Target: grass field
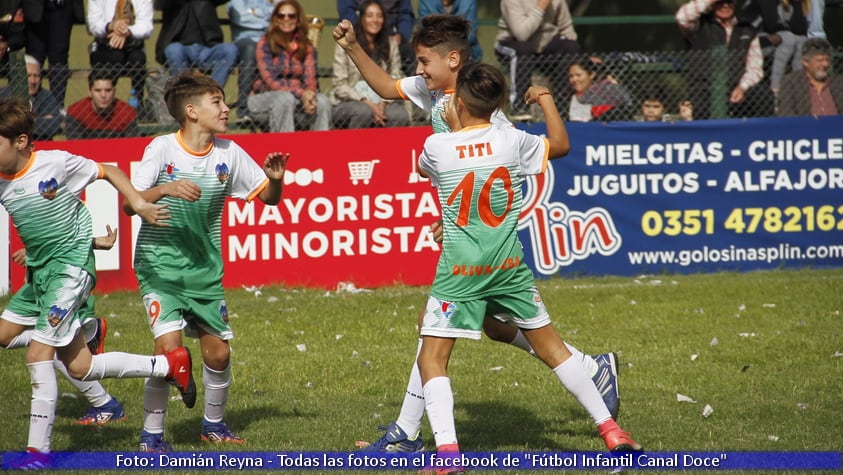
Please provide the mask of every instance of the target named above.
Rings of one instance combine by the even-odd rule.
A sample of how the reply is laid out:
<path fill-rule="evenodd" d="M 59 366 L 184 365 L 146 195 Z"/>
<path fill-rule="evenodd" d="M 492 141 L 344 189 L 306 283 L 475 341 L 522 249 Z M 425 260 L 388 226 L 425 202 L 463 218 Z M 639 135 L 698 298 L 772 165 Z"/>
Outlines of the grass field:
<path fill-rule="evenodd" d="M 617 352 L 621 363 L 621 424 L 649 451 L 840 451 L 843 438 L 843 269 L 688 275 L 555 279 L 538 281 L 557 330 L 569 341 L 588 353 Z M 392 287 L 357 293 L 265 287 L 258 292 L 236 288 L 227 293 L 236 337 L 233 341 L 233 379 L 226 420 L 249 444 L 231 450 L 268 451 L 351 451 L 356 439 L 374 440 L 377 427 L 396 418 L 417 342 L 416 320 L 427 294 L 425 287 Z M 449 368 L 456 399 L 456 425 L 463 451 L 600 451 L 604 447 L 585 412 L 540 362 L 518 349 L 486 340 L 458 342 Z M 72 420 L 85 412 L 87 403 L 62 380 L 52 447 L 60 451 L 136 451 L 142 420 L 142 380 L 105 380 L 105 387 L 124 404 L 129 420 L 100 429 L 71 425 Z M 2 416 L 8 426 L 0 443 L 0 451 L 21 450 L 26 444 L 30 391 L 23 351 L 0 351 Z M 96 313 L 109 319 L 107 350 L 148 353 L 152 346 L 140 299 L 135 291 L 98 296 Z M 186 452 L 215 450 L 199 441 L 202 400 L 201 383 L 198 405 L 189 411 L 178 401 L 170 402 L 166 436 L 176 450 Z M 423 434 L 428 448 L 434 445 L 426 420 Z M 197 341 L 187 340 L 199 367 Z M 701 415 L 706 404 L 714 410 L 707 418 Z M 698 402 L 678 402 L 680 393 Z"/>

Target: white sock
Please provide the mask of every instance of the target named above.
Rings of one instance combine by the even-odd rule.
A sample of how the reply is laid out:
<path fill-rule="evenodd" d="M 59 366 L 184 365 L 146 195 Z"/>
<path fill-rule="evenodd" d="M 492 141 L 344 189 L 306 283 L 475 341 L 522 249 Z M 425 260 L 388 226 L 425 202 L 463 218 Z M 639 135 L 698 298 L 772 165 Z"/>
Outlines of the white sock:
<path fill-rule="evenodd" d="M 568 391 L 576 398 L 594 420 L 597 425 L 611 418 L 610 414 L 600 394 L 597 390 L 593 382 L 588 376 L 581 365 L 573 357 L 568 359 L 552 370 Z"/>
<path fill-rule="evenodd" d="M 416 358 L 413 362 L 413 366 L 411 372 L 399 415 L 396 423 L 409 437 L 414 438 L 421 428 L 422 420 L 425 410 L 425 402 L 420 373 L 417 362 L 417 358 L 422 345 L 422 341 L 420 337 L 417 349 Z"/>
<path fill-rule="evenodd" d="M 518 328 L 516 335 L 510 344 L 529 353 L 530 355 L 535 356 L 535 352 L 529 343 L 523 332 Z"/>
<path fill-rule="evenodd" d="M 93 355 L 91 364 L 88 374 L 82 379 L 86 381 L 110 378 L 165 377 L 170 369 L 165 355 L 145 356 L 121 352 L 108 352 L 100 355 Z"/>
<path fill-rule="evenodd" d="M 580 361 L 587 374 L 592 377 L 596 374 L 599 368 L 595 360 L 589 355 L 585 354 L 575 347 L 566 342 L 564 343 L 576 361 Z M 519 328 L 515 337 L 510 344 L 527 352 L 532 356 L 536 356 L 534 351 L 523 332 Z"/>
<path fill-rule="evenodd" d="M 31 341 L 32 334 L 34 333 L 34 330 L 24 330 L 22 333 L 12 338 L 9 344 L 5 348 L 10 350 L 20 348 L 27 347 Z"/>
<path fill-rule="evenodd" d="M 56 358 L 52 361 L 54 369 L 65 377 L 79 392 L 83 394 L 92 406 L 97 407 L 101 407 L 110 401 L 111 397 L 101 384 L 97 381 L 82 381 L 72 378 L 68 373 L 66 368 L 62 362 Z"/>
<path fill-rule="evenodd" d="M 42 361 L 27 364 L 32 388 L 32 395 L 29 434 L 27 446 L 45 453 L 50 451 L 51 435 L 55 418 L 55 413 L 58 395 L 58 385 L 52 361 Z"/>
<path fill-rule="evenodd" d="M 448 444 L 457 444 L 457 440 L 453 413 L 454 405 L 454 399 L 450 379 L 445 376 L 441 376 L 430 379 L 424 386 L 425 405 L 429 422 L 434 435 L 435 443 L 437 447 Z"/>
<path fill-rule="evenodd" d="M 144 413 L 143 430 L 153 434 L 159 434 L 164 432 L 164 424 L 167 408 L 169 393 L 169 384 L 162 378 L 147 378 L 144 387 Z"/>
<path fill-rule="evenodd" d="M 222 422 L 224 415 L 225 407 L 229 392 L 230 380 L 230 364 L 222 371 L 216 371 L 203 364 L 203 383 L 205 390 L 205 401 L 204 418 L 209 422 Z"/>

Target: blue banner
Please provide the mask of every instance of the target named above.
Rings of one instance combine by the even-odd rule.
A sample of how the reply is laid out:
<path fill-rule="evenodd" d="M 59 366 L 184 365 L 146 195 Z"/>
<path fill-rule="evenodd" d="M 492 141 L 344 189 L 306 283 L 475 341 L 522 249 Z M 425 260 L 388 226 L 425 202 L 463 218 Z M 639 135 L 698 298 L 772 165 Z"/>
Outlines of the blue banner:
<path fill-rule="evenodd" d="M 843 116 L 660 123 L 571 123 L 567 125 L 572 147 L 568 156 L 553 162 L 547 174 L 529 179 L 520 224 L 520 234 L 529 263 L 539 277 L 562 273 L 632 275 L 644 272 L 706 272 L 843 265 Z M 544 124 L 534 124 L 522 128 L 538 135 L 547 132 Z"/>
<path fill-rule="evenodd" d="M 840 452 L 661 452 L 616 454 L 600 452 L 472 452 L 449 454 L 430 452 L 409 454 L 401 453 L 341 452 L 175 452 L 165 453 L 107 452 L 60 452 L 48 454 L 32 454 L 25 452 L 7 452 L 2 454 L 2 470 L 40 469 L 51 470 L 140 470 L 144 471 L 243 470 L 301 471 L 314 470 L 416 470 L 457 466 L 472 470 L 592 470 L 634 469 L 639 470 L 841 470 L 843 457 Z"/>

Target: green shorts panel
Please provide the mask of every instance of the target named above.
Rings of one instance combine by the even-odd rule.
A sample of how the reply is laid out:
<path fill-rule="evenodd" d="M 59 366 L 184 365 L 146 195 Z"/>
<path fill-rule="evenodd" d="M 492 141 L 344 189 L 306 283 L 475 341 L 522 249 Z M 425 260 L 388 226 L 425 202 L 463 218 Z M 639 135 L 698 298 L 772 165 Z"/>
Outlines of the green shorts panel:
<path fill-rule="evenodd" d="M 201 332 L 214 335 L 223 340 L 229 340 L 233 338 L 233 332 L 229 324 L 227 305 L 225 299 L 203 300 L 153 292 L 142 296 L 147 315 L 148 323 L 155 339 L 168 333 L 185 329 L 185 334 L 190 337 L 198 337 Z"/>
<path fill-rule="evenodd" d="M 30 272 L 31 281 L 39 313 L 33 336 L 34 340 L 50 346 L 61 347 L 68 345 L 74 337 L 81 323 L 78 311 L 88 299 L 94 284 L 94 277 L 82 268 L 58 262 L 52 262 Z"/>

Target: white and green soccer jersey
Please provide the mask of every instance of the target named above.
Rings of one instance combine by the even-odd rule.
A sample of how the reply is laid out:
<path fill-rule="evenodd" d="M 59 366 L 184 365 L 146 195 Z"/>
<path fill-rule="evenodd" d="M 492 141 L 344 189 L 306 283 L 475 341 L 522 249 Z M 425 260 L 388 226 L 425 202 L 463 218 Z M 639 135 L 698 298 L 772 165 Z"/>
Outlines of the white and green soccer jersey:
<path fill-rule="evenodd" d="M 269 182 L 263 170 L 240 146 L 229 140 L 216 138 L 209 148 L 201 152 L 191 152 L 181 141 L 178 132 L 155 138 L 147 147 L 139 167 L 133 172 L 132 183 L 136 189 L 142 191 L 170 182 L 187 179 L 201 188 L 201 198 L 195 202 L 167 196 L 160 200 L 157 204 L 168 204 L 171 218 L 167 227 L 155 227 L 143 222 L 137 240 L 134 263 L 142 294 L 156 292 L 200 299 L 220 299 L 223 295 L 222 281 L 223 267 L 220 230 L 223 209 L 227 196 L 252 201 Z"/>
<path fill-rule="evenodd" d="M 422 76 L 414 76 L 401 79 L 397 81 L 396 86 L 399 94 L 403 99 L 408 100 L 426 112 L 430 114 L 431 119 L 431 123 L 434 133 L 443 133 L 450 132 L 450 127 L 442 117 L 445 106 L 454 91 L 452 90 L 429 90 Z M 512 125 L 500 109 L 496 110 L 491 119 L 491 124 L 507 126 L 511 127 Z"/>
<path fill-rule="evenodd" d="M 512 128 L 485 125 L 466 128 L 458 132 L 446 134 L 433 134 L 426 140 L 424 149 L 419 159 L 419 167 L 437 188 L 443 215 L 444 239 L 431 293 L 434 297 L 446 300 L 467 301 L 529 288 L 533 285 L 533 274 L 523 261 L 523 251 L 517 235 L 517 223 L 522 204 L 521 186 L 526 176 L 544 173 L 547 164 L 549 145 L 546 139 Z"/>
<path fill-rule="evenodd" d="M 81 268 L 95 277 L 95 264 L 92 246 L 92 221 L 88 210 L 79 197 L 87 185 L 104 175 L 102 167 L 92 160 L 63 151 L 55 150 L 33 152 L 26 167 L 15 175 L 0 174 L 0 202 L 10 215 L 27 251 L 27 266 L 35 270 L 49 263 L 59 262 Z"/>

